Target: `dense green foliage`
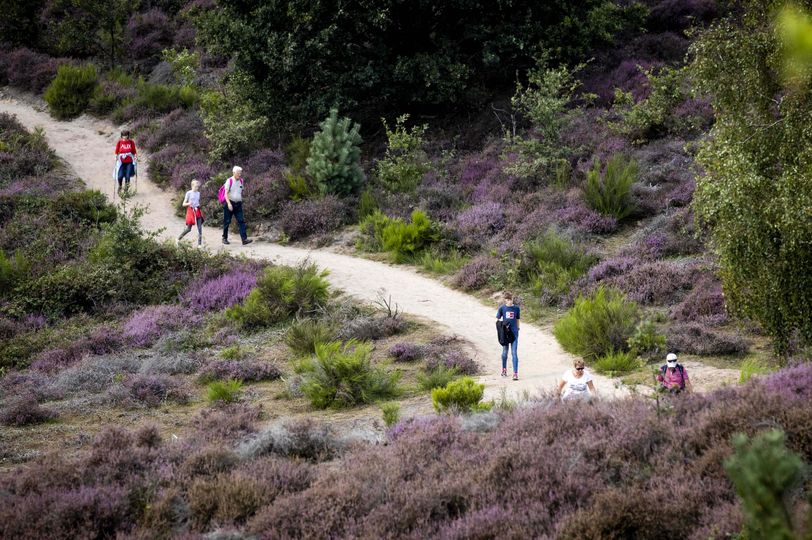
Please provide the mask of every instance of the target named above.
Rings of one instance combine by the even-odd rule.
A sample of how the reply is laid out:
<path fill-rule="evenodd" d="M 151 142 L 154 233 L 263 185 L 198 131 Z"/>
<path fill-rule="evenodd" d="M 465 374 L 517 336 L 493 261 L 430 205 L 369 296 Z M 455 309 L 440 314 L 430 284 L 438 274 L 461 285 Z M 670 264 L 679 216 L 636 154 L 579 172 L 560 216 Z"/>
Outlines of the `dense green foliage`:
<path fill-rule="evenodd" d="M 294 316 L 307 316 L 325 305 L 329 296 L 329 286 L 326 280 L 327 271 L 321 271 L 313 264 L 303 263 L 296 267 L 281 266 L 268 268 L 259 279 L 256 287 L 241 304 L 236 304 L 226 311 L 227 316 L 242 326 L 248 328 L 262 327 L 277 323 Z"/>
<path fill-rule="evenodd" d="M 798 455 L 786 448 L 784 431 L 774 430 L 759 434 L 751 439 L 743 434 L 738 434 L 733 441 L 735 453 L 725 461 L 725 469 L 732 481 L 737 493 L 741 499 L 747 520 L 745 529 L 747 538 L 770 540 L 790 540 L 801 537 L 792 520 L 793 510 L 789 504 L 790 493 L 802 483 L 807 467 Z"/>
<path fill-rule="evenodd" d="M 643 320 L 637 326 L 633 334 L 628 341 L 628 345 L 631 352 L 644 358 L 649 359 L 653 359 L 662 357 L 666 350 L 666 337 L 657 331 L 656 325 L 650 320 Z"/>
<path fill-rule="evenodd" d="M 393 254 L 397 262 L 402 262 L 415 255 L 438 239 L 438 235 L 433 224 L 421 210 L 414 210 L 411 215 L 411 221 L 393 220 L 382 229 L 382 247 Z"/>
<path fill-rule="evenodd" d="M 612 351 L 597 359 L 593 364 L 595 371 L 602 374 L 606 374 L 611 377 L 614 377 L 627 372 L 633 371 L 640 367 L 640 363 L 632 352 L 626 351 Z"/>
<path fill-rule="evenodd" d="M 415 125 L 410 130 L 406 128 L 407 115 L 402 115 L 396 119 L 396 123 L 393 129 L 383 120 L 388 142 L 385 157 L 377 163 L 376 168 L 377 181 L 385 188 L 392 192 L 402 192 L 413 191 L 420 183 L 429 166 L 427 155 L 423 149 L 425 132 L 428 128 L 427 123 L 421 126 Z"/>
<path fill-rule="evenodd" d="M 320 124 L 320 131 L 315 134 L 309 148 L 306 171 L 316 182 L 321 192 L 342 195 L 348 195 L 356 192 L 361 186 L 365 178 L 363 171 L 360 165 L 360 145 L 362 141 L 359 131 L 361 127 L 347 118 L 338 119 L 338 110 L 334 108 L 330 112 L 329 116 Z"/>
<path fill-rule="evenodd" d="M 396 402 L 388 402 L 381 405 L 382 414 L 384 422 L 387 427 L 390 427 L 398 423 L 400 419 L 401 410 L 400 405 Z"/>
<path fill-rule="evenodd" d="M 484 384 L 480 384 L 470 377 L 464 377 L 450 382 L 444 387 L 434 388 L 431 393 L 433 406 L 439 412 L 468 412 L 478 410 L 489 410 L 492 406 L 492 402 L 482 403 L 482 399 L 484 394 Z"/>
<path fill-rule="evenodd" d="M 586 253 L 570 239 L 553 230 L 549 230 L 539 238 L 525 244 L 518 266 L 518 276 L 522 283 L 528 284 L 535 294 L 542 296 L 546 303 L 554 304 L 568 291 L 571 284 L 580 277 L 598 260 L 594 255 Z"/>
<path fill-rule="evenodd" d="M 325 322 L 311 319 L 306 319 L 297 322 L 290 327 L 285 334 L 284 339 L 285 343 L 297 354 L 302 355 L 307 355 L 314 354 L 319 343 L 326 343 L 335 340 L 335 329 Z"/>
<path fill-rule="evenodd" d="M 693 45 L 692 52 L 695 59 L 691 68 L 699 90 L 711 94 L 717 119 L 710 136 L 703 142 L 698 159 L 707 174 L 697 180 L 695 207 L 700 223 L 712 233 L 713 243 L 720 257 L 722 278 L 728 304 L 732 312 L 756 319 L 774 339 L 778 352 L 785 351 L 796 331 L 804 342 L 812 341 L 812 249 L 812 220 L 812 133 L 809 129 L 809 112 L 812 108 L 811 77 L 807 71 L 792 79 L 783 80 L 785 54 L 774 26 L 773 14 L 783 1 L 758 2 L 741 0 L 742 18 L 718 22 Z M 812 2 L 802 2 L 803 7 L 812 8 Z"/>
<path fill-rule="evenodd" d="M 540 3 L 528 0 L 503 0 L 485 3 L 468 0 L 454 0 L 449 2 L 378 0 L 373 2 L 342 4 L 339 10 L 334 3 L 268 2 L 236 0 L 220 0 L 219 9 L 206 11 L 200 21 L 202 41 L 213 51 L 235 57 L 237 69 L 252 80 L 251 96 L 274 124 L 305 124 L 337 105 L 347 110 L 368 109 L 376 118 L 383 112 L 418 107 L 473 105 L 480 103 L 489 88 L 515 85 L 515 74 L 532 66 L 536 56 L 549 51 L 556 61 L 584 60 L 594 46 L 609 43 L 620 30 L 641 24 L 645 10 L 637 3 L 625 8 L 609 0 L 588 0 L 578 3 L 559 0 Z"/>
<path fill-rule="evenodd" d="M 370 357 L 372 348 L 370 344 L 351 341 L 346 343 L 336 342 L 322 343 L 316 344 L 314 357 L 301 361 L 297 369 L 301 373 L 303 380 L 301 386 L 302 391 L 316 408 L 345 407 L 369 403 L 378 399 L 393 397 L 398 393 L 397 383 L 401 374 L 394 372 L 389 372 L 372 364 Z"/>
<path fill-rule="evenodd" d="M 628 339 L 632 334 L 639 317 L 639 310 L 636 304 L 627 300 L 623 294 L 615 290 L 599 287 L 591 297 L 579 297 L 572 308 L 554 326 L 554 336 L 565 350 L 591 360 L 619 351 L 627 350 Z"/>
<path fill-rule="evenodd" d="M 87 107 L 98 83 L 98 76 L 95 66 L 90 64 L 80 66 L 64 65 L 59 66 L 56 77 L 45 92 L 44 97 L 49 106 L 50 111 L 57 119 L 71 119 L 83 113 Z"/>
<path fill-rule="evenodd" d="M 584 190 L 585 197 L 592 208 L 602 214 L 621 220 L 629 216 L 634 210 L 634 204 L 631 198 L 631 187 L 637 181 L 638 169 L 636 162 L 620 154 L 616 154 L 609 160 L 603 173 L 601 171 L 601 163 L 596 160 L 592 168 L 587 174 L 587 180 Z"/>
<path fill-rule="evenodd" d="M 245 80 L 233 74 L 224 83 L 222 91 L 213 91 L 204 93 L 200 102 L 206 137 L 211 143 L 210 156 L 215 159 L 228 159 L 260 148 L 269 128 L 269 120 L 259 114 L 246 98 Z"/>
<path fill-rule="evenodd" d="M 240 399 L 242 387 L 242 381 L 232 379 L 227 381 L 213 381 L 207 385 L 207 399 L 211 402 L 232 403 Z"/>
<path fill-rule="evenodd" d="M 441 364 L 440 364 L 434 368 L 418 374 L 417 378 L 420 388 L 426 391 L 430 391 L 436 388 L 444 387 L 457 378 L 458 374 L 457 370 L 453 368 L 449 368 Z"/>

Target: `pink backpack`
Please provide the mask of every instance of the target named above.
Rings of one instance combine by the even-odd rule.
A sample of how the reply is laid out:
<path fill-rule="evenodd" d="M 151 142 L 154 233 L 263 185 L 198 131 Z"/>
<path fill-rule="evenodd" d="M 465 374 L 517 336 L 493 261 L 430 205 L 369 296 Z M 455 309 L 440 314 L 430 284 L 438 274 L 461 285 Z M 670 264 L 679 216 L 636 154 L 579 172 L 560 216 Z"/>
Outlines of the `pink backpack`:
<path fill-rule="evenodd" d="M 218 199 L 221 204 L 226 202 L 225 196 L 226 186 L 227 183 L 230 190 L 232 184 L 234 180 L 233 176 L 228 178 L 224 184 L 220 188 L 218 192 Z M 240 183 L 243 184 L 243 179 L 240 177 Z"/>

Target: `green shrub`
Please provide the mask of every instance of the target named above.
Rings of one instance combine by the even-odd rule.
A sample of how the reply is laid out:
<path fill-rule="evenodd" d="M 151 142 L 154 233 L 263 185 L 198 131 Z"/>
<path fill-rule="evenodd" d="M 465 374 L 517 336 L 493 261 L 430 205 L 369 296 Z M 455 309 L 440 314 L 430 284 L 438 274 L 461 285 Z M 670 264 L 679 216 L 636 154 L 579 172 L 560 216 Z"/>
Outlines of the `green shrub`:
<path fill-rule="evenodd" d="M 618 351 L 626 350 L 629 338 L 632 334 L 639 317 L 639 307 L 633 302 L 628 301 L 622 293 L 616 290 L 599 287 L 591 297 L 580 297 L 576 299 L 575 304 L 554 327 L 554 335 L 565 350 L 591 360 Z"/>
<path fill-rule="evenodd" d="M 468 257 L 464 256 L 457 250 L 451 250 L 446 253 L 440 253 L 433 249 L 429 249 L 422 252 L 415 261 L 427 271 L 435 274 L 444 275 L 450 275 L 454 274 L 462 268 L 468 261 Z"/>
<path fill-rule="evenodd" d="M 611 377 L 616 375 L 633 371 L 640 367 L 640 363 L 632 352 L 613 351 L 595 360 L 593 366 L 597 373 L 606 374 Z"/>
<path fill-rule="evenodd" d="M 588 203 L 597 212 L 621 220 L 629 216 L 635 209 L 631 196 L 631 188 L 638 176 L 638 166 L 634 160 L 620 154 L 615 154 L 607 164 L 605 174 L 601 177 L 601 163 L 597 159 L 592 168 L 587 174 L 587 180 L 584 191 Z"/>
<path fill-rule="evenodd" d="M 387 402 L 382 405 L 381 408 L 384 422 L 387 427 L 390 427 L 396 424 L 400 419 L 400 415 L 401 411 L 400 406 L 397 402 Z"/>
<path fill-rule="evenodd" d="M 290 172 L 286 172 L 285 175 L 291 193 L 290 198 L 294 201 L 298 201 L 306 199 L 310 199 L 316 197 L 319 193 L 318 189 L 310 183 L 304 175 L 300 173 Z"/>
<path fill-rule="evenodd" d="M 310 141 L 307 140 L 297 135 L 286 145 L 285 152 L 287 163 L 291 170 L 297 173 L 303 173 L 307 166 L 307 160 L 310 154 Z"/>
<path fill-rule="evenodd" d="M 629 349 L 635 354 L 650 360 L 661 357 L 666 350 L 666 337 L 662 334 L 658 333 L 656 326 L 653 321 L 647 319 L 640 322 L 637 326 L 633 335 L 629 338 L 628 343 Z"/>
<path fill-rule="evenodd" d="M 358 213 L 359 219 L 363 220 L 367 217 L 373 214 L 379 209 L 379 205 L 371 190 L 367 189 L 361 193 L 359 200 Z"/>
<path fill-rule="evenodd" d="M 585 274 L 588 269 L 596 262 L 597 258 L 593 255 L 586 253 L 571 240 L 553 230 L 550 230 L 538 239 L 525 243 L 518 268 L 518 274 L 523 283 L 528 284 L 536 295 L 540 295 L 546 303 L 555 304 L 560 300 L 561 296 L 568 292 L 572 283 Z"/>
<path fill-rule="evenodd" d="M 800 457 L 786 447 L 784 431 L 772 430 L 760 434 L 750 439 L 744 434 L 737 434 L 733 439 L 734 453 L 724 462 L 724 467 L 734 486 L 736 492 L 741 499 L 746 522 L 742 536 L 746 538 L 761 539 L 788 539 L 801 538 L 801 532 L 793 527 L 793 494 L 803 483 L 808 468 Z"/>
<path fill-rule="evenodd" d="M 255 328 L 267 326 L 280 322 L 290 317 L 308 315 L 325 306 L 329 295 L 329 285 L 326 279 L 327 271 L 319 271 L 315 265 L 305 262 L 296 267 L 278 266 L 267 268 L 259 280 L 256 287 L 241 304 L 234 305 L 226 311 L 226 316 L 245 328 Z"/>
<path fill-rule="evenodd" d="M 772 369 L 762 361 L 756 358 L 748 358 L 741 363 L 740 370 L 740 377 L 739 382 L 743 384 L 750 380 L 755 375 L 760 375 L 768 373 L 772 371 Z"/>
<path fill-rule="evenodd" d="M 212 382 L 207 385 L 207 397 L 208 401 L 213 402 L 232 403 L 237 401 L 240 399 L 243 382 L 238 380 L 233 379 L 225 381 L 216 381 Z"/>
<path fill-rule="evenodd" d="M 439 412 L 451 411 L 452 412 L 466 412 L 476 410 L 490 410 L 492 403 L 481 403 L 484 393 L 484 384 L 478 384 L 472 377 L 465 377 L 448 383 L 445 387 L 435 388 L 431 392 L 434 408 Z"/>
<path fill-rule="evenodd" d="M 200 100 L 200 109 L 205 128 L 205 134 L 211 145 L 210 157 L 214 160 L 225 160 L 241 155 L 246 155 L 261 147 L 269 132 L 269 123 L 267 118 L 257 112 L 247 100 L 245 90 L 240 88 L 239 78 L 230 77 L 221 91 L 204 92 Z"/>
<path fill-rule="evenodd" d="M 60 194 L 49 202 L 49 211 L 60 219 L 79 225 L 91 224 L 97 226 L 106 223 L 111 223 L 115 221 L 118 215 L 116 207 L 108 203 L 106 196 L 98 190 L 68 191 Z"/>
<path fill-rule="evenodd" d="M 340 408 L 369 403 L 378 399 L 394 397 L 398 392 L 399 373 L 386 371 L 373 365 L 370 359 L 372 345 L 351 340 L 345 344 L 337 341 L 317 344 L 314 357 L 300 362 L 296 369 L 302 374 L 301 392 L 308 397 L 314 407 L 321 409 L 332 407 Z"/>
<path fill-rule="evenodd" d="M 58 119 L 69 119 L 80 115 L 85 111 L 98 84 L 98 74 L 95 66 L 91 64 L 86 64 L 82 66 L 75 66 L 65 64 L 58 66 L 57 75 L 45 92 L 44 97 L 49 106 L 50 112 Z"/>
<path fill-rule="evenodd" d="M 287 330 L 284 337 L 285 342 L 297 355 L 311 355 L 315 353 L 317 344 L 329 342 L 335 340 L 335 331 L 330 325 L 324 322 L 315 320 L 307 319 L 308 320 L 298 321 Z"/>
<path fill-rule="evenodd" d="M 373 213 L 361 219 L 359 224 L 359 228 L 361 235 L 356 244 L 357 248 L 364 251 L 377 252 L 383 250 L 383 231 L 387 226 L 395 221 L 381 212 L 382 211 L 376 209 Z"/>
<path fill-rule="evenodd" d="M 12 289 L 19 283 L 28 277 L 31 269 L 31 264 L 21 251 L 16 251 L 12 257 L 7 257 L 3 250 L 0 248 L 0 298 L 10 294 Z"/>
<path fill-rule="evenodd" d="M 407 223 L 400 220 L 394 220 L 384 227 L 382 232 L 383 248 L 394 255 L 396 262 L 403 262 L 438 240 L 439 236 L 434 226 L 425 213 L 416 209 L 411 213 L 411 222 Z"/>
<path fill-rule="evenodd" d="M 347 195 L 355 193 L 364 181 L 364 174 L 360 164 L 360 146 L 362 139 L 359 133 L 360 126 L 354 123 L 348 118 L 338 118 L 338 109 L 332 108 L 328 117 L 320 125 L 320 131 L 315 134 L 310 146 L 310 153 L 307 159 L 306 171 L 317 183 L 321 192 L 326 194 Z"/>
<path fill-rule="evenodd" d="M 136 87 L 137 92 L 136 97 L 136 103 L 160 113 L 167 113 L 178 108 L 189 108 L 195 105 L 199 100 L 199 96 L 195 88 L 191 86 L 186 86 L 155 84 L 151 84 L 140 80 Z"/>
<path fill-rule="evenodd" d="M 428 158 L 423 149 L 424 143 L 423 137 L 428 127 L 425 123 L 421 126 L 414 125 L 410 131 L 405 126 L 408 114 L 397 117 L 394 130 L 383 120 L 384 127 L 388 138 L 388 145 L 384 159 L 380 160 L 376 166 L 376 174 L 378 182 L 390 192 L 406 192 L 413 191 L 420 183 L 424 175 L 429 169 L 429 163 Z"/>
<path fill-rule="evenodd" d="M 197 70 L 200 65 L 200 58 L 198 53 L 193 51 L 191 52 L 187 49 L 180 50 L 170 49 L 163 49 L 161 55 L 162 59 L 171 65 L 173 74 L 175 75 L 176 79 L 180 81 L 185 85 L 191 86 L 194 82 Z"/>
<path fill-rule="evenodd" d="M 227 360 L 241 360 L 247 356 L 247 352 L 241 345 L 238 344 L 227 347 L 220 352 L 220 357 Z"/>
<path fill-rule="evenodd" d="M 430 391 L 436 388 L 444 387 L 454 380 L 458 375 L 458 371 L 454 368 L 449 368 L 439 364 L 436 368 L 426 371 L 422 373 L 418 373 L 417 378 L 418 384 L 423 391 Z"/>

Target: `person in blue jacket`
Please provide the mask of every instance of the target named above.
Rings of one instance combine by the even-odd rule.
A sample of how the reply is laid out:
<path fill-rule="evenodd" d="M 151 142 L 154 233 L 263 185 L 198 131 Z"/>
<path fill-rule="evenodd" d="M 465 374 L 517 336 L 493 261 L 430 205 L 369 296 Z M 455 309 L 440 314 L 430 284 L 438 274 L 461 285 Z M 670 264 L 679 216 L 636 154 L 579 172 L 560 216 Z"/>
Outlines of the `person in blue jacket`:
<path fill-rule="evenodd" d="M 520 307 L 513 304 L 513 295 L 509 292 L 505 292 L 504 297 L 504 302 L 499 308 L 496 315 L 497 320 L 502 320 L 508 323 L 515 337 L 514 341 L 511 344 L 503 345 L 502 354 L 502 369 L 501 376 L 507 377 L 507 363 L 508 349 L 511 348 L 513 369 L 513 380 L 518 380 L 518 360 L 517 351 L 519 334 L 520 314 Z"/>

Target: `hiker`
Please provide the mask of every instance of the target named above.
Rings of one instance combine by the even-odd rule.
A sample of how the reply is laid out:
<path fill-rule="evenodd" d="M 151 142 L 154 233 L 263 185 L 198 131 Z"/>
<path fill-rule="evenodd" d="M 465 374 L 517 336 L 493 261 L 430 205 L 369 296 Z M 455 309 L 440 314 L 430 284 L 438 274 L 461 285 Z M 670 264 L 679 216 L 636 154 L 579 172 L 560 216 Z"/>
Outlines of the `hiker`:
<path fill-rule="evenodd" d="M 193 226 L 197 225 L 198 235 L 197 247 L 202 248 L 202 226 L 204 219 L 200 207 L 200 183 L 197 179 L 191 181 L 191 189 L 186 192 L 183 203 L 183 207 L 187 207 L 186 216 L 186 228 L 177 239 L 178 246 L 183 237 L 191 231 Z"/>
<path fill-rule="evenodd" d="M 581 400 L 589 400 L 596 392 L 591 375 L 585 367 L 585 362 L 581 359 L 576 359 L 572 370 L 565 371 L 558 386 L 558 393 L 562 401 L 583 399 Z"/>
<path fill-rule="evenodd" d="M 513 376 L 513 380 L 518 380 L 518 361 L 517 350 L 519 335 L 520 313 L 520 307 L 513 304 L 513 295 L 509 292 L 504 292 L 504 302 L 499 308 L 496 315 L 496 319 L 507 323 L 514 337 L 513 341 L 502 346 L 502 367 L 501 376 L 507 377 L 507 362 L 508 350 L 510 347 L 512 354 Z"/>
<path fill-rule="evenodd" d="M 242 176 L 242 168 L 238 166 L 234 166 L 232 171 L 234 175 L 226 180 L 220 191 L 222 195 L 220 199 L 223 204 L 224 213 L 223 226 L 223 244 L 231 244 L 228 240 L 228 234 L 232 216 L 236 218 L 239 227 L 239 231 L 243 246 L 249 244 L 253 241 L 247 238 L 246 227 L 243 212 L 243 203 L 242 194 L 244 183 Z"/>
<path fill-rule="evenodd" d="M 679 393 L 683 391 L 692 392 L 692 385 L 686 369 L 682 365 L 678 363 L 677 355 L 673 353 L 669 353 L 666 358 L 666 364 L 661 367 L 656 379 L 659 384 L 659 390 L 664 392 Z"/>
<path fill-rule="evenodd" d="M 120 133 L 120 138 L 116 145 L 115 151 L 117 162 L 117 172 L 116 176 L 118 184 L 118 191 L 120 192 L 124 183 L 125 190 L 129 190 L 130 180 L 135 173 L 137 154 L 135 143 L 130 137 L 130 131 L 124 130 Z"/>

